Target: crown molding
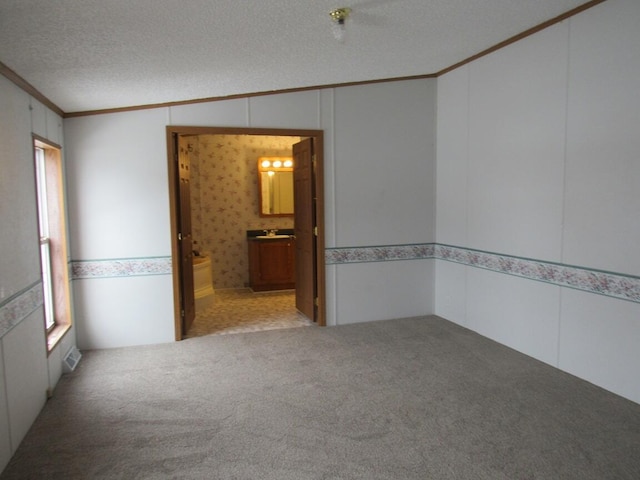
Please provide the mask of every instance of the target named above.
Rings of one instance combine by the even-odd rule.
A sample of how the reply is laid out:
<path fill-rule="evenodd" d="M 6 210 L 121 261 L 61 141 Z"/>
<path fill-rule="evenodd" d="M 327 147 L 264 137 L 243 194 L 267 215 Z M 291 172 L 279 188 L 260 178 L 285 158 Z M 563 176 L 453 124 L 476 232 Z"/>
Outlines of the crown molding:
<path fill-rule="evenodd" d="M 0 74 L 8 79 L 28 94 L 42 103 L 56 113 L 62 117 L 66 117 L 64 111 L 40 92 L 33 86 L 4 63 L 0 62 Z"/>

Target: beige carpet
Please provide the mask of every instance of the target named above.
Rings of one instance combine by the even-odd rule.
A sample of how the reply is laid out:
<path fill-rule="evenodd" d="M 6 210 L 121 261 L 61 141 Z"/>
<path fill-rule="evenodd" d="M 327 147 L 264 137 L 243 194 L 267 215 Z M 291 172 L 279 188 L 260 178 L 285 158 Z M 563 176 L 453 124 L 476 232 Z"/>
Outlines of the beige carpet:
<path fill-rule="evenodd" d="M 295 290 L 268 292 L 254 292 L 248 289 L 234 289 L 216 290 L 212 306 L 196 313 L 196 319 L 185 337 L 190 338 L 208 335 L 214 335 L 252 332 L 285 328 L 291 328 L 315 325 L 311 321 L 297 311 L 295 305 Z"/>
<path fill-rule="evenodd" d="M 63 376 L 55 391 L 7 467 L 0 480 L 48 479 L 95 480 L 636 480 L 640 478 L 640 406 L 434 316 L 324 328 L 295 328 L 222 336 L 207 336 L 166 344 L 85 352 L 75 372 Z"/>

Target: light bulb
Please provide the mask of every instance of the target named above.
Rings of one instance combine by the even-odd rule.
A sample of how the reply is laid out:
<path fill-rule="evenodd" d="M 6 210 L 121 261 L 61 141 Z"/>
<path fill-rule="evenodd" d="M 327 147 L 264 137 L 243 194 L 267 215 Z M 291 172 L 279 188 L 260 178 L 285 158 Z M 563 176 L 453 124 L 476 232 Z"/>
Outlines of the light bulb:
<path fill-rule="evenodd" d="M 276 168 L 280 168 L 282 166 L 282 162 L 279 160 L 277 160 L 273 162 L 273 166 Z"/>
<path fill-rule="evenodd" d="M 340 21 L 337 21 L 333 23 L 332 28 L 332 33 L 334 37 L 338 42 L 343 43 L 345 39 L 346 34 L 346 30 L 344 20 Z"/>

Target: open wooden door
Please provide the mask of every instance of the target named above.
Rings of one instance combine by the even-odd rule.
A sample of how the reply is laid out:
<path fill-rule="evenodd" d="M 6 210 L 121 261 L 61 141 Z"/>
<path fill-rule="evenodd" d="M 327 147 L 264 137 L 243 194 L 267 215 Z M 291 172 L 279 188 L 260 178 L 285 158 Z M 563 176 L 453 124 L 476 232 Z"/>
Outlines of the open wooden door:
<path fill-rule="evenodd" d="M 316 256 L 316 208 L 313 155 L 313 139 L 309 138 L 293 145 L 294 169 L 294 223 L 296 259 L 296 309 L 313 321 L 317 320 L 316 300 L 317 294 Z"/>
<path fill-rule="evenodd" d="M 293 152 L 299 167 L 294 167 L 295 209 L 296 213 L 294 229 L 297 237 L 296 244 L 295 274 L 296 282 L 296 305 L 299 311 L 322 327 L 326 324 L 325 285 L 324 205 L 323 162 L 324 135 L 321 130 L 274 129 L 227 127 L 200 127 L 171 125 L 166 127 L 168 152 L 169 188 L 169 204 L 170 208 L 175 340 L 184 339 L 195 317 L 191 220 L 191 179 L 190 156 L 187 143 L 195 135 L 241 135 L 286 136 L 307 139 L 296 144 Z"/>
<path fill-rule="evenodd" d="M 193 251 L 191 221 L 190 160 L 186 139 L 174 133 L 176 159 L 178 166 L 178 183 L 177 187 L 179 199 L 179 210 L 177 214 L 179 254 L 180 258 L 179 264 L 181 316 L 182 324 L 182 336 L 186 335 L 195 318 L 195 305 L 193 271 Z"/>

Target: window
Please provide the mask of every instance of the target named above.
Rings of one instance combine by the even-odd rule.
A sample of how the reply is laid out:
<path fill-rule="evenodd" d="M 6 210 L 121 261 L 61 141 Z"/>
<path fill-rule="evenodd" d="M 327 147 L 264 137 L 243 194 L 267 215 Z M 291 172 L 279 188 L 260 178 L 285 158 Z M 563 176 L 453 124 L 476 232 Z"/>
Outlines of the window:
<path fill-rule="evenodd" d="M 42 276 L 44 312 L 48 348 L 49 352 L 68 330 L 71 325 L 67 244 L 66 239 L 64 192 L 60 149 L 39 139 L 34 139 L 35 159 L 36 187 L 41 268 Z"/>

